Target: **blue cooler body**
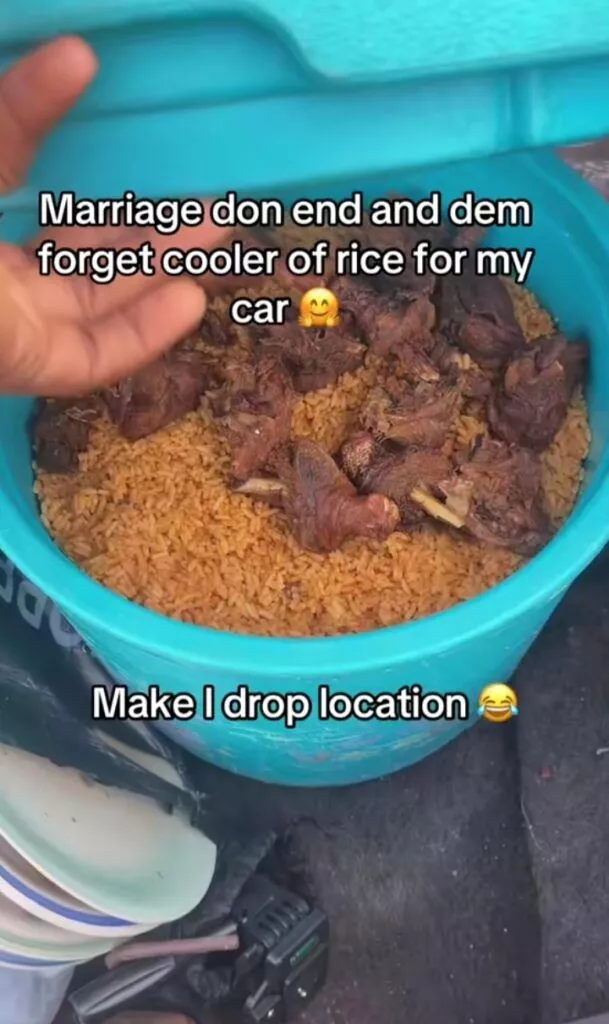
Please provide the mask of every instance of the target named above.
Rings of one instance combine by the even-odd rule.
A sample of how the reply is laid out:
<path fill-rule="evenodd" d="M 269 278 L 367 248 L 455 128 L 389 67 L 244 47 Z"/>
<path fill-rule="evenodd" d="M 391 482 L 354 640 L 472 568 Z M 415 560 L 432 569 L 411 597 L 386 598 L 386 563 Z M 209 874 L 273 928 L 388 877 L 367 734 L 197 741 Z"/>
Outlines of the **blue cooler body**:
<path fill-rule="evenodd" d="M 163 690 L 201 695 L 204 685 L 214 685 L 219 699 L 242 684 L 259 693 L 306 692 L 315 701 L 320 684 L 345 693 L 394 691 L 415 683 L 437 692 L 465 691 L 472 705 L 471 721 L 321 721 L 315 713 L 288 731 L 281 722 L 194 719 L 165 726 L 178 741 L 219 766 L 268 781 L 305 785 L 346 784 L 382 775 L 422 758 L 476 719 L 477 695 L 488 682 L 508 679 L 568 587 L 609 539 L 609 294 L 609 210 L 599 197 L 549 153 L 515 152 L 609 133 L 609 16 L 605 0 L 556 0 L 538 5 L 477 0 L 441 6 L 426 0 L 337 0 L 332 4 L 267 0 L 237 5 L 201 0 L 105 0 L 23 0 L 16 10 L 0 12 L 0 68 L 9 65 L 35 41 L 64 32 L 85 34 L 99 54 L 102 72 L 88 95 L 45 145 L 25 187 L 3 201 L 2 238 L 17 241 L 36 230 L 37 192 L 73 190 L 82 198 L 111 198 L 130 190 L 143 197 L 217 195 L 232 189 L 249 196 L 344 196 L 359 188 L 371 199 L 392 190 L 417 197 L 439 188 L 446 202 L 470 189 L 487 198 L 528 198 L 534 206 L 533 227 L 495 229 L 491 241 L 537 249 L 529 284 L 569 334 L 586 333 L 592 346 L 592 374 L 588 393 L 593 439 L 584 492 L 566 526 L 539 556 L 500 586 L 447 612 L 406 625 L 355 636 L 304 640 L 270 639 L 220 633 L 169 620 L 122 599 L 89 579 L 57 549 L 41 524 L 32 492 L 31 456 L 26 427 L 31 404 L 24 399 L 0 398 L 0 548 L 58 605 L 116 677 L 136 692 L 156 683 Z"/>

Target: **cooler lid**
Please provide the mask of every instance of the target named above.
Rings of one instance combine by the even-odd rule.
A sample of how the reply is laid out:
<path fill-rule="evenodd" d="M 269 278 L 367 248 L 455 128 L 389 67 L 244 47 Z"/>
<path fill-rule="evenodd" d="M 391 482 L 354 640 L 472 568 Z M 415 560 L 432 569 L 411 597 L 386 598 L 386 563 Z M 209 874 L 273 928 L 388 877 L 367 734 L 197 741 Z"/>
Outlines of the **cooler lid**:
<path fill-rule="evenodd" d="M 609 9 L 603 0 L 427 0 L 103 0 L 21 0 L 0 12 L 0 68 L 37 40 L 63 32 L 81 32 L 95 45 L 103 64 L 98 81 L 70 119 L 50 140 L 33 175 L 32 188 L 75 189 L 82 195 L 114 195 L 128 188 L 149 195 L 291 188 L 333 179 L 356 178 L 395 169 L 486 156 L 511 150 L 587 140 L 609 132 Z M 17 205 L 31 202 L 32 191 L 13 198 Z"/>

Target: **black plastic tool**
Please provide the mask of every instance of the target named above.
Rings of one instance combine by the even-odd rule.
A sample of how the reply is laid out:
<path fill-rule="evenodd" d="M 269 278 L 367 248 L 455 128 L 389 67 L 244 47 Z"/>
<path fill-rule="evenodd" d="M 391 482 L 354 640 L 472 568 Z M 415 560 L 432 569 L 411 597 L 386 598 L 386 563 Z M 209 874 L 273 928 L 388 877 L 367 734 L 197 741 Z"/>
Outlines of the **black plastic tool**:
<path fill-rule="evenodd" d="M 99 1024 L 110 1016 L 126 1009 L 171 1011 L 185 1014 L 202 1024 L 210 1007 L 229 1004 L 238 1012 L 241 1024 L 286 1024 L 297 1016 L 312 1000 L 324 983 L 328 967 L 329 929 L 327 917 L 321 910 L 313 908 L 301 897 L 276 885 L 262 875 L 254 875 L 234 903 L 231 915 L 240 939 L 239 952 L 184 958 L 169 956 L 152 960 L 135 961 L 106 972 L 71 994 L 67 1002 L 75 1024 Z"/>
<path fill-rule="evenodd" d="M 249 991 L 242 1012 L 243 1024 L 282 1023 L 291 1020 L 308 1005 L 324 983 L 327 974 L 329 943 L 329 927 L 326 915 L 320 909 L 311 909 L 305 900 L 259 876 L 255 876 L 235 905 L 233 911 L 245 949 L 235 963 L 235 984 L 238 989 L 246 981 Z"/>

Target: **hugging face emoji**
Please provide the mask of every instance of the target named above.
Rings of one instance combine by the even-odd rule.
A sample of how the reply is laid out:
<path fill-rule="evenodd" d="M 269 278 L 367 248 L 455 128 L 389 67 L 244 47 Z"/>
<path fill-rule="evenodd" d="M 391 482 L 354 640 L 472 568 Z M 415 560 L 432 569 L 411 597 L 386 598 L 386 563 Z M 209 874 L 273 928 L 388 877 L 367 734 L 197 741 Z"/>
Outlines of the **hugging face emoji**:
<path fill-rule="evenodd" d="M 480 695 L 479 700 L 478 715 L 484 717 L 487 721 L 498 722 L 506 722 L 513 716 L 518 715 L 518 703 L 516 693 L 508 686 L 501 683 L 487 685 Z"/>
<path fill-rule="evenodd" d="M 326 328 L 337 326 L 340 322 L 338 301 L 333 292 L 326 288 L 320 287 L 308 290 L 302 297 L 300 303 L 299 325 L 303 327 Z"/>

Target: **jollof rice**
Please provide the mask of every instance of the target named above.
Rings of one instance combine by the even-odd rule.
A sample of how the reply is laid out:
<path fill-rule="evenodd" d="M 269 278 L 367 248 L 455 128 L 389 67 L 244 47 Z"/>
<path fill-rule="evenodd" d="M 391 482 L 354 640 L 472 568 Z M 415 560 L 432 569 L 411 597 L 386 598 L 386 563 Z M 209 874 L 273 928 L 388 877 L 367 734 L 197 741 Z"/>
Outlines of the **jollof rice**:
<path fill-rule="evenodd" d="M 157 612 L 192 623 L 234 632 L 290 636 L 328 635 L 357 632 L 397 624 L 446 609 L 492 587 L 519 568 L 525 559 L 430 524 L 411 533 L 396 533 L 383 543 L 356 541 L 329 555 L 317 555 L 301 549 L 291 534 L 281 512 L 230 492 L 226 484 L 229 452 L 213 423 L 202 409 L 157 434 L 132 444 L 122 438 L 107 419 L 95 427 L 89 450 L 80 457 L 80 471 L 73 477 L 39 473 L 36 485 L 44 523 L 63 550 L 91 576 L 109 588 Z M 293 415 L 293 435 L 313 438 L 334 452 L 353 424 L 356 412 L 378 373 L 373 362 L 358 371 L 344 376 L 338 384 L 301 398 Z M 577 495 L 590 438 L 585 405 L 581 393 L 576 394 L 561 432 L 543 458 L 545 501 L 556 526 L 568 516 Z M 518 316 L 529 341 L 552 331 L 552 321 L 528 293 L 510 285 Z M 465 441 L 486 428 L 471 416 L 462 416 L 457 426 L 454 440 Z"/>

